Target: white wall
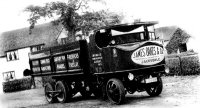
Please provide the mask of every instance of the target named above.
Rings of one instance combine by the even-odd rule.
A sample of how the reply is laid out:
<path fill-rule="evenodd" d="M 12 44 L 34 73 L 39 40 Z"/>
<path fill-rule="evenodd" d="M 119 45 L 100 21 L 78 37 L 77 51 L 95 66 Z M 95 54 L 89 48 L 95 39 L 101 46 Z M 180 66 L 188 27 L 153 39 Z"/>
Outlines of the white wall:
<path fill-rule="evenodd" d="M 15 71 L 15 78 L 18 79 L 23 78 L 23 71 L 26 69 L 30 69 L 29 64 L 29 60 L 28 53 L 30 52 L 30 48 L 25 48 L 23 49 L 19 49 L 18 52 L 19 56 L 19 60 L 11 61 L 7 61 L 6 57 L 0 58 L 0 90 L 1 88 L 0 93 L 2 92 L 2 82 L 4 81 L 3 78 L 3 74 L 1 73 L 11 71 Z"/>
<path fill-rule="evenodd" d="M 199 46 L 198 42 L 199 44 L 198 40 L 194 39 L 196 38 L 191 37 L 191 39 L 190 37 L 187 43 L 187 50 L 191 50 L 192 48 L 195 52 L 199 52 L 200 50 Z"/>
<path fill-rule="evenodd" d="M 61 44 L 61 38 L 66 38 L 68 33 L 65 29 L 62 29 L 61 33 L 59 35 L 57 40 L 59 44 L 60 42 Z"/>
<path fill-rule="evenodd" d="M 199 41 L 200 39 L 192 37 L 190 38 L 189 39 L 187 43 L 187 50 L 189 50 L 193 49 L 195 53 L 196 52 L 197 52 L 199 57 L 200 57 L 200 45 Z"/>

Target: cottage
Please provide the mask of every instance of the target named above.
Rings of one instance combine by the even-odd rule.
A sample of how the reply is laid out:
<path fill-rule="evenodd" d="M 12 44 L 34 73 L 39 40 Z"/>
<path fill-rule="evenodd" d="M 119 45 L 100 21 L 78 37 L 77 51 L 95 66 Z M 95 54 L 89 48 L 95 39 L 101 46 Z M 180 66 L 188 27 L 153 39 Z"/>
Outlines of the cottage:
<path fill-rule="evenodd" d="M 167 27 L 161 27 L 156 29 L 156 36 L 161 40 L 162 40 L 163 43 L 165 48 L 166 54 L 178 53 L 185 52 L 189 49 L 188 48 L 187 44 L 191 36 L 185 32 L 185 31 L 178 27 L 174 26 L 169 26 Z"/>
<path fill-rule="evenodd" d="M 0 72 L 0 82 L 7 81 L 9 80 L 23 78 L 23 72 L 25 69 L 29 69 L 29 53 L 32 52 L 40 50 L 46 47 L 49 47 L 54 46 L 58 44 L 58 40 L 65 40 L 59 38 L 66 38 L 66 36 L 60 36 L 61 34 L 64 35 L 63 31 L 61 26 L 54 26 L 50 23 L 46 23 L 46 24 L 39 25 L 35 27 L 32 31 L 32 34 L 29 34 L 29 28 L 25 28 L 6 32 L 0 34 L 0 65 L 1 63 Z"/>

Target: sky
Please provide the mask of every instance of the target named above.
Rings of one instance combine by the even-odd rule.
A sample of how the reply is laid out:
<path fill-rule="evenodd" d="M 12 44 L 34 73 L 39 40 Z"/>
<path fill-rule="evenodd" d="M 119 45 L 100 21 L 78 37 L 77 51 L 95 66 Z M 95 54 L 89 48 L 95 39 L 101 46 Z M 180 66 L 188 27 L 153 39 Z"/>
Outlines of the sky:
<path fill-rule="evenodd" d="M 135 19 L 159 21 L 159 25 L 157 26 L 167 26 L 176 25 L 182 28 L 187 30 L 191 34 L 200 34 L 198 28 L 199 23 L 200 25 L 200 17 L 199 12 L 200 8 L 198 0 L 105 0 L 106 2 L 106 7 L 104 4 L 100 5 L 95 5 L 91 6 L 95 9 L 102 8 L 106 9 L 105 8 L 105 7 L 112 11 L 122 13 L 126 16 L 126 20 L 130 21 Z M 31 4 L 34 5 L 41 5 L 47 2 L 52 1 L 57 1 L 55 0 L 3 0 L 1 1 L 0 2 L 0 11 L 1 15 L 0 20 L 0 32 L 2 32 L 25 27 L 29 26 L 29 24 L 27 20 L 28 16 L 28 14 L 24 12 L 23 13 L 24 8 Z M 65 0 L 60 0 L 63 1 Z"/>
<path fill-rule="evenodd" d="M 141 21 L 157 21 L 160 23 L 155 27 L 170 26 L 177 26 L 181 28 L 187 32 L 191 35 L 192 35 L 195 40 L 200 40 L 200 32 L 199 28 L 200 22 L 200 16 L 199 12 L 200 8 L 198 0 L 105 0 L 107 4 L 91 4 L 91 8 L 94 8 L 94 10 L 104 9 L 108 9 L 115 12 L 121 13 L 126 16 L 125 17 L 124 22 L 133 22 L 135 18 L 136 19 L 141 19 Z M 47 2 L 52 1 L 58 1 L 56 0 L 1 0 L 0 3 L 0 15 L 1 13 L 0 22 L 0 33 L 3 32 L 21 28 L 26 27 L 30 26 L 29 25 L 28 20 L 27 22 L 28 14 L 24 12 L 23 13 L 24 8 L 28 6 L 29 5 L 42 5 Z M 66 1 L 64 0 L 59 0 L 62 1 Z M 45 21 L 41 21 L 42 23 Z"/>

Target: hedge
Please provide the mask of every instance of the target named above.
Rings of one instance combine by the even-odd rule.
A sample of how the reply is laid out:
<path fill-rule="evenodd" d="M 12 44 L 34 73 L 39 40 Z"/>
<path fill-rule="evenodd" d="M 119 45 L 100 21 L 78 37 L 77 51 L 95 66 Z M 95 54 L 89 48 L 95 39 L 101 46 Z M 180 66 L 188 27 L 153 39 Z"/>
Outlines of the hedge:
<path fill-rule="evenodd" d="M 189 55 L 191 56 L 187 56 L 181 57 L 181 61 L 182 65 L 181 63 L 182 69 L 182 73 L 180 74 L 184 75 L 188 75 L 199 74 L 199 59 L 197 55 Z"/>
<path fill-rule="evenodd" d="M 55 82 L 54 78 L 53 80 L 51 76 L 44 76 L 43 75 L 42 80 L 44 86 L 46 83 L 55 83 Z"/>
<path fill-rule="evenodd" d="M 47 83 L 55 83 L 55 82 L 54 78 L 53 80 L 51 76 L 44 76 L 40 77 L 34 77 L 34 81 L 35 81 L 36 88 L 40 88 L 45 87 L 43 86 Z"/>
<path fill-rule="evenodd" d="M 199 58 L 197 53 L 186 52 L 184 53 L 178 54 L 174 54 L 166 56 L 166 64 L 169 68 L 170 69 L 170 73 L 168 74 L 173 75 L 189 75 L 198 74 L 200 73 Z"/>
<path fill-rule="evenodd" d="M 166 64 L 168 68 L 169 66 L 170 73 L 168 74 L 172 75 L 176 75 L 180 74 L 181 71 L 179 58 L 166 58 Z"/>
<path fill-rule="evenodd" d="M 10 81 L 5 82 L 1 83 L 3 84 L 3 89 L 4 93 L 11 92 L 19 91 L 24 90 L 31 89 L 31 78 L 24 78 L 22 79 L 17 79 Z"/>

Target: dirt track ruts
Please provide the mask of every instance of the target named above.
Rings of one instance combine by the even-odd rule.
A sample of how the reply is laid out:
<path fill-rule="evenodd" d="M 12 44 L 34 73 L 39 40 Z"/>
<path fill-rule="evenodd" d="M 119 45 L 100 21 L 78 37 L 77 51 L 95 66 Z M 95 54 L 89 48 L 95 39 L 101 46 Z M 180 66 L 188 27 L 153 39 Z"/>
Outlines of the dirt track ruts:
<path fill-rule="evenodd" d="M 50 104 L 47 103 L 44 96 L 44 92 L 42 88 L 40 89 L 35 89 L 23 91 L 19 92 L 2 94 L 0 95 L 1 99 L 1 108 L 9 107 L 10 108 L 28 107 L 33 108 L 63 108 L 70 107 L 87 108 L 112 107 L 123 107 L 127 108 L 131 107 L 140 108 L 175 108 L 189 108 L 187 107 L 194 108 L 199 108 L 200 106 L 200 76 L 196 75 L 194 76 L 171 76 L 163 77 L 163 81 L 164 85 L 163 91 L 161 95 L 157 97 L 149 97 L 146 92 L 138 93 L 133 94 L 135 95 L 129 95 L 131 94 L 126 95 L 126 101 L 127 102 L 122 105 L 115 105 L 111 104 L 107 101 L 103 101 L 103 100 L 92 97 L 89 99 L 82 99 L 81 95 L 76 95 L 76 96 L 71 102 L 62 104 L 58 103 Z"/>

